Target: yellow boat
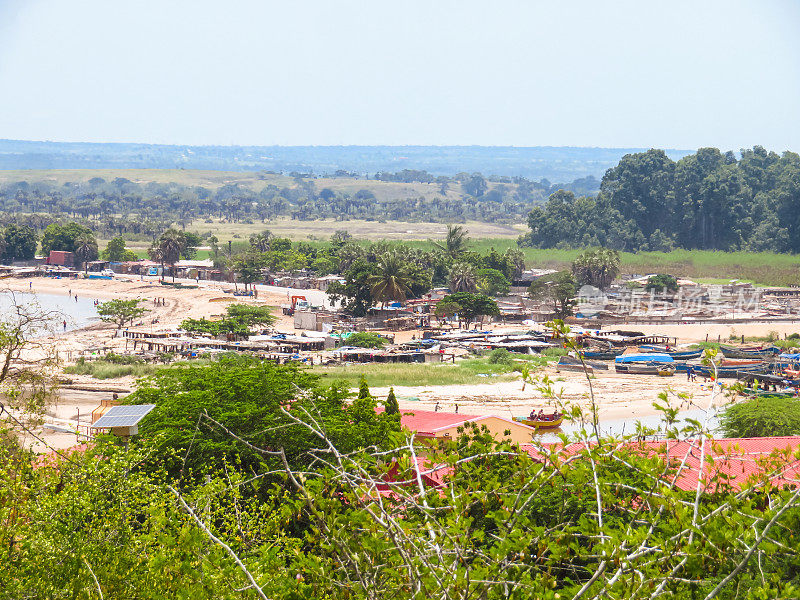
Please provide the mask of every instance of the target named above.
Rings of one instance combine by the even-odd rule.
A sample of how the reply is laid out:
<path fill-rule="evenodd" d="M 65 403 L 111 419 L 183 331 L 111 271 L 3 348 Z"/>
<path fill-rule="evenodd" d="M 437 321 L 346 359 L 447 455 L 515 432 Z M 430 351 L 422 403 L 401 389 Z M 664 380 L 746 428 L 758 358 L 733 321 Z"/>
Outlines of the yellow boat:
<path fill-rule="evenodd" d="M 550 415 L 548 416 L 555 417 L 548 420 L 532 419 L 528 417 L 514 416 L 513 420 L 534 428 L 541 429 L 554 429 L 559 428 L 563 421 L 563 414 L 559 413 L 555 413 L 555 415 Z"/>

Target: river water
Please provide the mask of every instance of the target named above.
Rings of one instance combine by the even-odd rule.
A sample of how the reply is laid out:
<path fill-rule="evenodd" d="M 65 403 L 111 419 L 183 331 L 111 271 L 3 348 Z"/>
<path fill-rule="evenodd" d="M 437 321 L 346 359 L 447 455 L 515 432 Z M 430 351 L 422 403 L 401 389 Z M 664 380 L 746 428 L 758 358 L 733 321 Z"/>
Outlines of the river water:
<path fill-rule="evenodd" d="M 84 327 L 99 320 L 93 298 L 83 297 L 66 296 L 31 292 L 16 292 L 2 291 L 0 295 L 0 321 L 7 322 L 14 319 L 16 312 L 14 306 L 24 307 L 28 312 L 45 314 L 50 322 L 50 327 L 56 332 L 68 331 Z M 66 320 L 66 328 L 63 326 Z"/>

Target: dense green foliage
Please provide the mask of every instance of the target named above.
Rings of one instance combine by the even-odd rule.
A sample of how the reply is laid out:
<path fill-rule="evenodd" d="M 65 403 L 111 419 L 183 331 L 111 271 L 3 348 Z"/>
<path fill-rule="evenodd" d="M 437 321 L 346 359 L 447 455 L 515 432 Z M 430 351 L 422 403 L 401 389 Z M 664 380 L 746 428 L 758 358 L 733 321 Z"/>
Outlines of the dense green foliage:
<path fill-rule="evenodd" d="M 602 290 L 607 288 L 620 272 L 620 257 L 618 251 L 602 248 L 585 250 L 572 262 L 571 269 L 578 286 L 589 285 L 596 287 Z"/>
<path fill-rule="evenodd" d="M 467 292 L 458 292 L 444 296 L 437 307 L 437 314 L 452 314 L 454 307 L 459 319 L 468 328 L 474 321 L 479 320 L 485 316 L 494 316 L 499 315 L 499 309 L 497 304 L 494 300 L 483 294 L 475 294 Z"/>
<path fill-rule="evenodd" d="M 788 398 L 765 395 L 738 402 L 727 407 L 723 413 L 720 420 L 722 430 L 726 437 L 759 437 L 800 435 L 800 400 L 793 398 Z"/>
<path fill-rule="evenodd" d="M 98 250 L 93 231 L 87 227 L 74 222 L 70 222 L 63 226 L 53 222 L 44 230 L 41 241 L 42 252 L 46 257 L 52 251 L 66 251 L 75 253 L 78 260 L 82 262 L 96 260 L 98 256 Z"/>
<path fill-rule="evenodd" d="M 645 286 L 645 290 L 650 291 L 650 290 L 668 292 L 677 292 L 679 287 L 676 279 L 673 275 L 665 274 L 657 274 L 648 278 Z"/>
<path fill-rule="evenodd" d="M 365 332 L 353 332 L 346 340 L 346 344 L 349 346 L 368 348 L 381 348 L 387 344 L 388 342 L 387 338 L 377 333 L 364 331 Z"/>
<path fill-rule="evenodd" d="M 128 398 L 128 402 L 139 404 L 153 403 L 157 406 L 140 429 L 141 439 L 152 446 L 151 464 L 162 466 L 174 476 L 205 473 L 233 465 L 249 473 L 262 467 L 279 467 L 278 456 L 258 450 L 283 448 L 291 465 L 304 465 L 313 461 L 309 451 L 315 447 L 314 436 L 304 429 L 293 424 L 291 416 L 303 417 L 308 410 L 342 450 L 351 451 L 361 447 L 386 444 L 391 438 L 390 433 L 399 430 L 398 418 L 375 414 L 375 400 L 369 395 L 349 404 L 344 402 L 350 397 L 346 388 L 337 384 L 324 388 L 317 388 L 317 378 L 293 365 L 280 366 L 240 356 L 224 356 L 217 361 L 199 366 L 184 364 L 159 370 Z M 231 437 L 225 429 L 235 432 L 242 440 Z"/>
<path fill-rule="evenodd" d="M 6 444 L 0 447 L 0 597 L 7 600 L 27 597 L 160 599 L 315 598 L 343 599 L 460 597 L 526 599 L 574 598 L 584 586 L 591 597 L 649 600 L 659 588 L 680 599 L 715 597 L 726 600 L 744 597 L 763 599 L 797 597 L 800 580 L 795 538 L 800 522 L 796 491 L 761 488 L 762 480 L 741 494 L 727 490 L 722 477 L 712 477 L 721 487 L 715 492 L 685 492 L 671 484 L 674 470 L 662 457 L 620 446 L 620 440 L 603 440 L 570 453 L 543 447 L 533 456 L 506 442 L 496 442 L 476 428 L 427 451 L 425 474 L 436 464 L 445 488 L 418 487 L 416 462 L 407 448 L 335 455 L 324 451 L 325 442 L 292 420 L 265 434 L 229 409 L 238 406 L 268 426 L 272 416 L 251 403 L 246 387 L 216 374 L 209 386 L 177 378 L 188 385 L 178 395 L 195 418 L 204 407 L 215 421 L 169 420 L 169 397 L 151 416 L 170 433 L 184 429 L 163 468 L 159 460 L 167 437 L 153 438 L 149 432 L 129 449 L 104 440 L 90 450 L 34 465 L 34 457 Z M 322 409 L 306 404 L 346 449 L 352 436 L 346 430 L 359 420 L 355 403 L 345 411 L 322 400 Z M 280 466 L 280 457 L 248 450 L 255 472 L 247 470 L 237 454 L 248 444 L 271 451 L 283 446 L 291 460 L 291 477 Z M 301 451 L 309 442 L 323 449 L 314 461 Z M 777 470 L 787 460 L 776 456 L 763 464 L 765 471 Z M 202 456 L 202 477 L 193 477 L 197 452 Z M 234 401 L 227 385 L 246 394 L 241 404 Z M 236 429 L 227 434 L 214 422 L 221 419 Z M 218 394 L 223 410 L 208 400 Z M 259 386 L 271 404 L 276 396 Z"/>
<path fill-rule="evenodd" d="M 231 304 L 226 307 L 226 314 L 220 320 L 210 320 L 203 317 L 199 319 L 188 318 L 182 321 L 181 328 L 188 332 L 207 333 L 216 336 L 227 334 L 233 334 L 246 336 L 254 333 L 253 328 L 261 328 L 273 325 L 276 319 L 270 306 L 239 304 Z"/>
<path fill-rule="evenodd" d="M 390 386 L 390 390 L 384 403 L 385 410 L 385 414 L 391 415 L 394 414 L 399 414 L 400 412 L 399 404 L 395 395 L 394 388 Z"/>
<path fill-rule="evenodd" d="M 7 225 L 0 236 L 0 249 L 3 263 L 10 263 L 16 261 L 30 260 L 34 258 L 36 251 L 38 242 L 38 238 L 33 228 L 25 225 L 16 225 L 12 223 Z"/>
<path fill-rule="evenodd" d="M 107 242 L 107 248 L 101 252 L 101 259 L 113 262 L 136 261 L 138 258 L 135 252 L 126 249 L 126 243 L 123 237 L 117 236 Z"/>
<path fill-rule="evenodd" d="M 529 216 L 530 233 L 522 241 L 536 247 L 604 247 L 632 251 L 645 250 L 668 251 L 674 247 L 707 249 L 800 252 L 800 222 L 797 218 L 797 208 L 800 204 L 800 156 L 789 151 L 780 156 L 759 146 L 743 150 L 740 160 L 731 152 L 724 154 L 715 148 L 704 148 L 674 163 L 661 149 L 627 155 L 604 175 L 597 197 L 576 197 L 572 192 L 559 191 L 551 195 L 544 206 L 534 208 Z"/>

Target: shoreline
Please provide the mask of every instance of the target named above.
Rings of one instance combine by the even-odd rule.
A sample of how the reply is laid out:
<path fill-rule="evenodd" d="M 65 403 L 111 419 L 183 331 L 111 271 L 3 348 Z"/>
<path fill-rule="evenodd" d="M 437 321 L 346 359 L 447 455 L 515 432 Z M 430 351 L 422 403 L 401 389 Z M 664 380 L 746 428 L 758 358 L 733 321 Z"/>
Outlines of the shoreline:
<path fill-rule="evenodd" d="M 4 280 L 0 287 L 7 290 L 67 296 L 70 290 L 81 297 L 105 300 L 115 298 L 139 298 L 148 311 L 141 320 L 146 324 L 157 318 L 159 323 L 151 326 L 155 331 L 177 327 L 183 319 L 221 314 L 225 304 L 211 301 L 235 285 L 218 282 L 201 282 L 197 289 L 180 289 L 159 285 L 157 277 L 121 277 L 111 280 L 84 280 L 40 278 Z M 438 386 L 395 386 L 401 410 L 433 410 L 438 404 L 441 411 L 454 412 L 457 404 L 459 414 L 495 414 L 506 418 L 527 413 L 533 408 L 547 408 L 553 405 L 530 383 L 524 387 L 519 379 L 510 381 Z M 705 406 L 710 387 L 697 382 L 689 382 L 679 375 L 669 378 L 618 374 L 612 371 L 597 371 L 592 381 L 601 422 L 650 418 L 659 413 L 652 405 L 665 391 L 682 410 L 694 410 L 698 404 Z M 734 325 L 702 325 L 692 324 L 635 326 L 644 333 L 669 335 L 687 343 L 718 335 L 726 339 L 732 330 L 748 336 L 763 335 L 777 328 L 781 334 L 800 330 L 800 325 L 793 323 L 778 324 L 754 322 Z M 107 348 L 121 351 L 125 345 L 124 338 L 113 337 L 116 330 L 114 324 L 95 322 L 81 328 L 57 334 L 54 340 L 60 351 L 69 353 L 88 348 Z M 590 405 L 588 382 L 582 373 L 566 371 L 558 374 L 552 364 L 536 373 L 547 377 L 553 389 L 561 392 L 563 401 L 586 408 Z M 83 416 L 99 404 L 103 392 L 83 392 L 73 389 L 63 395 L 49 413 L 52 418 L 73 419 L 79 409 Z M 258 285 L 258 303 L 276 307 L 287 303 L 289 295 L 300 294 L 318 304 L 325 294 L 316 290 L 297 290 Z M 83 376 L 70 376 L 77 383 L 101 389 L 111 386 L 134 388 L 135 384 L 131 377 L 102 381 Z M 278 312 L 275 329 L 283 332 L 296 333 L 293 318 Z M 410 340 L 419 330 L 392 332 L 397 342 Z M 388 388 L 376 387 L 371 390 L 380 402 L 388 393 Z M 496 330 L 529 329 L 521 325 L 496 324 Z M 156 306 L 152 304 L 154 298 L 163 298 L 165 304 Z M 721 394 L 715 405 L 723 405 L 727 401 Z"/>

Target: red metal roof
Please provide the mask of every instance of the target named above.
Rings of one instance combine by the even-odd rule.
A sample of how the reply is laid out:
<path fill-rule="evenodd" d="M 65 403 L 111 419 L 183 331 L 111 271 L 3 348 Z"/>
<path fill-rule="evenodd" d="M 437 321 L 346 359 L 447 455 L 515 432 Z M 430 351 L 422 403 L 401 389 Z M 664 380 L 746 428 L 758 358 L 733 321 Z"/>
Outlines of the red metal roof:
<path fill-rule="evenodd" d="M 423 437 L 434 437 L 437 431 L 470 422 L 477 422 L 492 417 L 500 419 L 521 427 L 528 427 L 528 426 L 497 415 L 476 415 L 431 411 L 414 409 L 401 411 L 401 425 Z M 377 407 L 376 412 L 383 412 L 383 407 Z"/>
<path fill-rule="evenodd" d="M 702 445 L 699 439 L 631 442 L 625 446 L 629 450 L 639 450 L 647 455 L 670 455 L 670 461 L 675 468 L 681 468 L 673 475 L 676 487 L 683 490 L 696 490 L 699 478 L 703 483 L 716 476 L 718 480 L 713 487 L 702 484 L 706 491 L 715 491 L 717 486 L 726 482 L 733 490 L 740 490 L 766 474 L 773 486 L 796 485 L 800 479 L 800 436 L 787 436 L 783 437 L 706 439 Z M 562 450 L 565 455 L 573 455 L 581 451 L 586 445 L 581 443 L 569 445 Z M 542 455 L 539 447 L 527 444 L 521 447 L 535 458 L 540 459 Z M 700 470 L 701 456 L 705 452 L 702 474 Z M 777 459 L 774 464 L 771 459 Z"/>

